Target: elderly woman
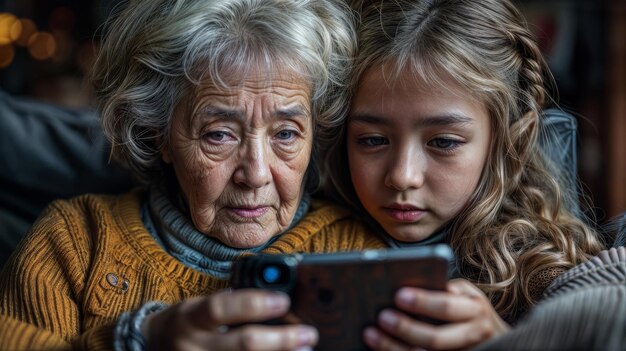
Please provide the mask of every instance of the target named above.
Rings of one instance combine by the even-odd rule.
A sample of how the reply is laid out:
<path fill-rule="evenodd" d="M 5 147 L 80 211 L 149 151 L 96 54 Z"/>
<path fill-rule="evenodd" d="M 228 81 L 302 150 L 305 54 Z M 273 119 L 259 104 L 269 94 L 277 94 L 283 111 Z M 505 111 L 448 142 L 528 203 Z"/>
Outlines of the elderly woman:
<path fill-rule="evenodd" d="M 306 185 L 315 184 L 314 142 L 325 140 L 323 132 L 345 108 L 344 84 L 355 45 L 352 17 L 341 0 L 138 0 L 129 2 L 110 24 L 95 69 L 94 82 L 98 92 L 104 128 L 113 145 L 113 155 L 124 162 L 147 185 L 122 196 L 87 195 L 50 205 L 3 269 L 0 279 L 0 349 L 74 348 L 132 350 L 148 349 L 285 350 L 314 346 L 317 336 L 315 329 L 304 325 L 272 326 L 253 323 L 284 315 L 290 303 L 284 294 L 253 290 L 227 291 L 230 262 L 245 252 L 334 251 L 384 246 L 382 242 L 364 232 L 343 210 L 310 198 Z"/>

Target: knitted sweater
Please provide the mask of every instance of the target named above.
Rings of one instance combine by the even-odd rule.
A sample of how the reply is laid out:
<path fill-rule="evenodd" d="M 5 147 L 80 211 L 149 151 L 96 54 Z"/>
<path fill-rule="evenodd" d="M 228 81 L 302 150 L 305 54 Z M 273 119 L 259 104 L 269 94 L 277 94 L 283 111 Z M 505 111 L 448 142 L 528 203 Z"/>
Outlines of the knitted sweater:
<path fill-rule="evenodd" d="M 137 308 L 147 301 L 156 300 L 172 304 L 194 296 L 206 295 L 229 286 L 227 281 L 217 279 L 189 268 L 166 253 L 145 229 L 140 218 L 140 205 L 143 193 L 136 191 L 120 196 L 86 195 L 69 200 L 56 201 L 47 208 L 0 273 L 0 350 L 75 349 L 107 350 L 112 348 L 113 328 L 118 317 L 123 312 Z M 384 242 L 369 233 L 356 221 L 350 219 L 348 211 L 315 199 L 309 212 L 299 223 L 263 251 L 270 253 L 308 252 L 331 252 L 385 247 Z"/>
<path fill-rule="evenodd" d="M 528 315 L 512 330 L 477 347 L 475 351 L 497 350 L 528 351 L 594 350 L 609 351 L 626 350 L 626 247 L 615 247 L 601 252 L 589 261 L 574 267 L 561 275 L 545 290 L 543 300 L 532 309 Z"/>

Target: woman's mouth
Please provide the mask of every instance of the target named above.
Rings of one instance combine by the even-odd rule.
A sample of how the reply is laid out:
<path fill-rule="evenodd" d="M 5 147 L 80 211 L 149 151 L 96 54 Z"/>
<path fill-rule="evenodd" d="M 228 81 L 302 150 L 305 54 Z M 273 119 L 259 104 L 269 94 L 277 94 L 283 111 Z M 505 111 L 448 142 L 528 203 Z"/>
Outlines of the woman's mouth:
<path fill-rule="evenodd" d="M 256 218 L 261 216 L 266 213 L 269 209 L 269 207 L 267 206 L 262 206 L 260 207 L 247 208 L 241 207 L 228 207 L 228 210 L 237 215 L 244 218 Z"/>

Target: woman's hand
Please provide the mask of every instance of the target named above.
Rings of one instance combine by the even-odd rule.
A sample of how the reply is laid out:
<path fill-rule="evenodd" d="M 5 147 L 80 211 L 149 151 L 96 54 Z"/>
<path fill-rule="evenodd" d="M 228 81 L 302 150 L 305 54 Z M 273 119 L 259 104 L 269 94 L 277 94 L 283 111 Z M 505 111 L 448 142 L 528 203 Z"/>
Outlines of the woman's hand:
<path fill-rule="evenodd" d="M 236 291 L 224 291 L 209 296 L 190 299 L 148 317 L 142 328 L 148 340 L 148 349 L 175 350 L 294 350 L 313 346 L 317 343 L 318 333 L 313 327 L 302 325 L 284 325 L 276 326 L 247 324 L 268 320 L 285 315 L 288 311 L 290 302 L 288 296 L 282 293 L 253 289 L 243 289 Z"/>
<path fill-rule="evenodd" d="M 365 328 L 364 337 L 366 344 L 374 350 L 392 350 L 396 351 L 421 349 L 438 350 L 465 349 L 476 345 L 495 336 L 503 333 L 510 329 L 509 325 L 501 319 L 485 295 L 474 285 L 464 279 L 457 279 L 449 282 L 448 291 L 444 292 L 405 287 L 399 290 L 394 298 L 397 309 L 386 309 L 379 314 L 377 327 Z M 446 322 L 446 324 L 436 325 L 414 319 L 406 313 L 432 318 Z"/>

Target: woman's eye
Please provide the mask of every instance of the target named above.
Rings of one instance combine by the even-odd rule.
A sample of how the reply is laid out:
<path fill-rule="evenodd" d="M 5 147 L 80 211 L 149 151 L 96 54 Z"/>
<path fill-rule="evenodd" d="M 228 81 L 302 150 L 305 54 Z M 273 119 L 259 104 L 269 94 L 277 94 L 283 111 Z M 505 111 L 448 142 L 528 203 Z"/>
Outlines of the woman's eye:
<path fill-rule="evenodd" d="M 224 142 L 233 139 L 228 133 L 221 131 L 216 131 L 207 133 L 203 136 L 211 142 Z"/>
<path fill-rule="evenodd" d="M 293 139 L 296 135 L 296 132 L 292 130 L 281 130 L 276 134 L 276 138 L 280 140 L 289 140 Z"/>
<path fill-rule="evenodd" d="M 458 141 L 453 139 L 447 138 L 435 138 L 437 139 L 430 140 L 428 143 L 429 145 L 440 149 L 447 150 L 451 150 L 457 148 L 462 143 Z"/>
<path fill-rule="evenodd" d="M 357 138 L 357 143 L 363 145 L 371 147 L 379 146 L 384 145 L 388 143 L 385 137 L 363 137 L 358 139 Z"/>

